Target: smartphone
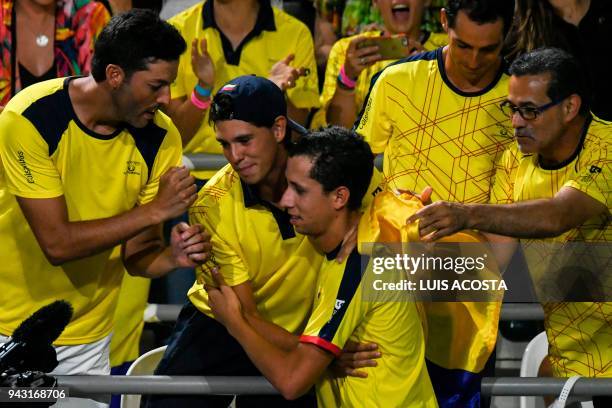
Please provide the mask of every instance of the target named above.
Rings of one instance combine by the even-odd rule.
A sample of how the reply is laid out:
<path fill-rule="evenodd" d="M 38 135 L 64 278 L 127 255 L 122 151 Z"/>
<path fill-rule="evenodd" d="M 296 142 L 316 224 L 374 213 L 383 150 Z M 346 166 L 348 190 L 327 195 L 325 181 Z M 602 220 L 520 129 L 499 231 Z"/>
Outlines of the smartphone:
<path fill-rule="evenodd" d="M 391 59 L 400 59 L 410 55 L 416 50 L 416 47 L 412 46 L 406 36 L 400 36 L 388 37 L 383 36 L 379 37 L 369 37 L 358 45 L 361 48 L 376 45 L 379 47 L 378 53 L 382 56 L 384 60 Z"/>

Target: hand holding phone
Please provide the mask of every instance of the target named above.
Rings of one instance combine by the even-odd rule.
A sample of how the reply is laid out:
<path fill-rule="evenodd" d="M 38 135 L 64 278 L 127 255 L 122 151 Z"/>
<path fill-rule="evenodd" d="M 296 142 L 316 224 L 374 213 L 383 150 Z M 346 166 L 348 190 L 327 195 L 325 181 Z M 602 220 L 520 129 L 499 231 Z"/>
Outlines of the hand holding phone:
<path fill-rule="evenodd" d="M 378 54 L 380 54 L 384 60 L 400 59 L 421 51 L 423 50 L 422 45 L 416 41 L 410 39 L 404 35 L 397 36 L 391 36 L 371 37 L 359 44 L 363 47 L 378 46 Z"/>

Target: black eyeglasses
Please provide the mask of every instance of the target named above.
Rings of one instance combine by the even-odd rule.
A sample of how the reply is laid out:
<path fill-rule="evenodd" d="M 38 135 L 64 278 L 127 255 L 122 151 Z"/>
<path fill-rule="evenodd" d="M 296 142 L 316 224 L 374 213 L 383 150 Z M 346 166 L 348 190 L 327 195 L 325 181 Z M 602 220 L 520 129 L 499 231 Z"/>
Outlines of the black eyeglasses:
<path fill-rule="evenodd" d="M 541 114 L 545 111 L 554 106 L 562 102 L 566 97 L 558 99 L 538 107 L 516 106 L 507 100 L 500 104 L 500 108 L 504 114 L 511 118 L 517 111 L 521 117 L 525 120 L 529 121 L 534 120 Z"/>

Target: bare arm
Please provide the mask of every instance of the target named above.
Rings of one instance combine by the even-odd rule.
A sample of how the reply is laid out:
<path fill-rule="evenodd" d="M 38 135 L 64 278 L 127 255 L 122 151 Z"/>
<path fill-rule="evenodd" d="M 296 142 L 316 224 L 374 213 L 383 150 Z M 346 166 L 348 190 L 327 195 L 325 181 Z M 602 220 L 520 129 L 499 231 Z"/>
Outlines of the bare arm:
<path fill-rule="evenodd" d="M 219 288 L 207 287 L 210 305 L 216 317 L 241 344 L 251 360 L 271 383 L 278 389 L 285 398 L 290 399 L 298 398 L 310 389 L 332 360 L 333 356 L 327 352 L 313 345 L 297 343 L 293 349 L 285 350 L 268 341 L 250 325 L 248 320 L 244 317 L 240 300 L 234 290 L 226 285 L 219 273 L 213 273 Z"/>
<path fill-rule="evenodd" d="M 570 187 L 563 187 L 553 198 L 533 200 L 503 205 L 475 204 L 465 204 L 446 202 L 436 202 L 422 209 L 409 218 L 408 222 L 419 220 L 419 228 L 421 236 L 428 241 L 435 240 L 463 229 L 474 229 L 495 234 L 519 238 L 538 238 L 555 237 L 582 224 L 587 220 L 598 215 L 610 213 L 606 206 L 583 192 Z"/>
<path fill-rule="evenodd" d="M 184 222 L 173 227 L 169 246 L 164 245 L 162 237 L 162 225 L 151 227 L 124 243 L 122 250 L 123 261 L 127 270 L 131 275 L 152 278 L 158 278 L 177 268 L 188 267 L 194 267 L 207 259 L 211 249 L 210 234 L 203 232 L 200 225 L 190 226 Z"/>
<path fill-rule="evenodd" d="M 165 109 L 166 113 L 170 116 L 177 127 L 181 135 L 183 146 L 187 145 L 198 131 L 202 123 L 206 111 L 198 108 L 191 102 L 189 94 L 188 96 L 173 99 Z M 191 61 L 192 69 L 198 79 L 198 84 L 202 87 L 206 89 L 212 90 L 215 76 L 214 65 L 207 51 L 207 44 L 205 39 L 200 40 L 200 49 L 198 49 L 197 39 L 191 43 Z M 209 98 L 203 98 L 196 94 L 196 97 L 203 102 Z"/>
<path fill-rule="evenodd" d="M 183 213 L 196 200 L 196 190 L 193 180 L 186 168 L 172 168 L 161 177 L 159 192 L 155 199 L 149 203 L 126 212 L 109 218 L 86 221 L 71 222 L 68 218 L 68 212 L 64 196 L 46 199 L 36 199 L 17 197 L 17 201 L 41 248 L 51 264 L 56 265 L 93 255 L 113 247 L 150 227 Z"/>
<path fill-rule="evenodd" d="M 344 89 L 338 84 L 326 110 L 326 115 L 327 123 L 341 126 L 349 128 L 353 126 L 358 114 L 355 104 L 355 89 Z M 368 38 L 367 37 L 356 37 L 349 43 L 343 64 L 346 76 L 355 81 L 357 80 L 362 71 L 366 69 L 382 59 L 382 56 L 378 52 L 378 46 L 374 46 L 360 47 L 360 44 Z M 335 68 L 330 66 L 328 68 Z"/>
<path fill-rule="evenodd" d="M 252 328 L 269 342 L 279 348 L 285 350 L 292 350 L 298 345 L 299 341 L 298 337 L 290 333 L 284 329 L 262 318 L 259 314 L 257 309 L 250 281 L 242 284 L 231 287 L 240 301 L 242 308 L 244 317 Z"/>

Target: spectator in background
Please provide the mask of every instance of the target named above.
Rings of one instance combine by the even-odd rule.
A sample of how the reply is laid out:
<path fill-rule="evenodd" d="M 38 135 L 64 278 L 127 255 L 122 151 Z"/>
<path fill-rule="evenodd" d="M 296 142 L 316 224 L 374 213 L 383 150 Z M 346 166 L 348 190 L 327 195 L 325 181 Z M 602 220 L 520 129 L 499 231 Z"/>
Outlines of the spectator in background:
<path fill-rule="evenodd" d="M 511 26 L 515 3 L 510 0 L 449 0 L 441 15 L 442 24 L 448 35 L 448 46 L 414 56 L 389 66 L 374 77 L 369 95 L 356 127 L 370 144 L 375 153 L 384 153 L 383 172 L 387 190 L 423 191 L 429 186 L 433 187 L 432 199 L 465 202 L 488 202 L 497 162 L 510 142 L 510 123 L 497 106 L 507 97 L 507 77 L 501 53 L 505 37 Z M 440 406 L 477 407 L 480 403 L 480 382 L 488 360 L 494 350 L 497 333 L 500 304 L 495 302 L 426 302 L 427 348 L 428 368 Z M 454 352 L 460 343 L 462 352 Z"/>
<path fill-rule="evenodd" d="M 404 0 L 400 1 L 384 0 L 372 0 L 372 7 L 380 11 L 384 24 L 383 31 L 373 31 L 341 39 L 335 43 L 329 55 L 326 70 L 323 91 L 320 99 L 321 107 L 314 116 L 311 127 L 315 128 L 328 124 L 339 125 L 348 128 L 352 127 L 367 95 L 372 77 L 394 60 L 385 59 L 380 53 L 377 45 L 362 46 L 371 38 L 384 35 L 405 34 L 409 40 L 409 48 L 415 53 L 424 50 L 430 51 L 447 44 L 447 34 L 435 34 L 421 30 L 421 20 L 423 13 L 423 0 Z"/>
<path fill-rule="evenodd" d="M 509 49 L 509 58 L 513 59 L 524 53 L 546 46 L 556 47 L 566 50 L 578 58 L 586 72 L 593 92 L 591 110 L 598 117 L 612 122 L 612 81 L 609 74 L 607 61 L 612 53 L 612 42 L 608 40 L 612 37 L 612 2 L 605 0 L 572 0 L 568 1 L 554 0 L 517 0 L 517 4 L 514 28 L 508 41 Z"/>
<path fill-rule="evenodd" d="M 371 6 L 372 0 L 314 0 L 317 12 L 315 24 L 315 52 L 320 72 L 324 72 L 331 48 L 335 42 L 344 37 L 358 34 L 362 32 L 374 30 L 381 30 L 383 26 L 383 19 L 376 8 Z M 439 11 L 445 0 L 424 0 L 424 6 L 422 24 L 421 29 L 427 32 L 438 32 L 442 30 L 439 20 Z"/>
<path fill-rule="evenodd" d="M 225 83 L 238 76 L 253 74 L 270 78 L 286 93 L 289 115 L 301 124 L 305 123 L 310 109 L 318 106 L 318 91 L 312 37 L 306 26 L 294 18 L 270 5 L 270 0 L 206 0 L 169 19 L 170 23 L 177 27 L 190 47 L 186 53 L 181 57 L 178 76 L 172 87 L 172 100 L 166 109 L 181 133 L 186 153 L 222 153 L 222 148 L 216 140 L 214 130 L 208 119 L 211 93 L 215 92 Z M 211 177 L 216 171 L 195 171 L 194 175 L 201 181 Z"/>
<path fill-rule="evenodd" d="M 1 56 L 0 71 L 0 111 L 15 94 L 25 87 L 44 80 L 74 75 L 89 75 L 95 39 L 109 20 L 109 15 L 102 4 L 96 1 L 56 0 L 0 0 L 0 52 Z"/>

